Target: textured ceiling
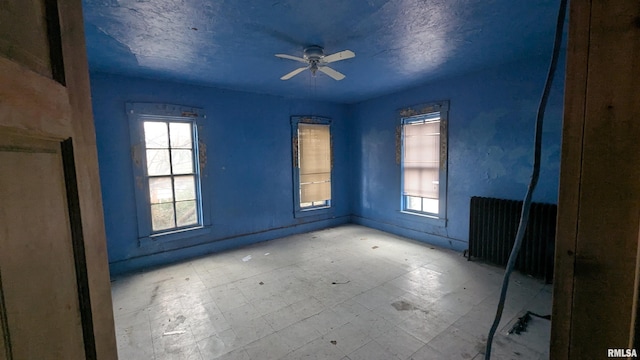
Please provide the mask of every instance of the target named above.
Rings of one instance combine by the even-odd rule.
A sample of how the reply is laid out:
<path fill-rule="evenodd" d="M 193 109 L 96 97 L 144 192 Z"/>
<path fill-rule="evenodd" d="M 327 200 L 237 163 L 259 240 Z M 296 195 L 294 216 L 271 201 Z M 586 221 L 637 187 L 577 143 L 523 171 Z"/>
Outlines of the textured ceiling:
<path fill-rule="evenodd" d="M 550 54 L 559 0 L 514 1 L 510 0 L 434 0 L 216 0 L 83 0 L 90 70 L 199 84 L 270 94 L 352 103 L 420 84 L 433 79 L 459 74 L 524 58 Z M 278 79 L 301 64 L 294 61 L 276 58 L 274 53 L 285 53 L 301 57 L 304 46 L 316 44 L 322 46 L 327 54 L 349 49 L 357 53 L 355 58 L 330 65 L 347 76 L 343 81 L 336 81 L 321 73 L 314 78 L 306 71 L 288 81 Z"/>

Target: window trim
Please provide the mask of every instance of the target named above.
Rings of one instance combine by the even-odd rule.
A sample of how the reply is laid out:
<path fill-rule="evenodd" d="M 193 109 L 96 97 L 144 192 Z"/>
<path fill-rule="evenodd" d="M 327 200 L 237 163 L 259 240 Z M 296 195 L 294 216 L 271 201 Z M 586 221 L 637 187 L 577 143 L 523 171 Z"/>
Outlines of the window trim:
<path fill-rule="evenodd" d="M 406 214 L 417 216 L 427 219 L 439 225 L 446 226 L 447 216 L 447 206 L 448 160 L 448 123 L 449 101 L 444 100 L 417 105 L 399 111 L 400 124 L 398 133 L 399 149 L 397 160 L 400 167 L 400 212 Z M 426 120 L 435 113 L 439 113 L 440 123 L 440 141 L 439 182 L 438 201 L 439 205 L 438 214 L 408 209 L 404 192 L 404 126 L 407 124 Z"/>
<path fill-rule="evenodd" d="M 204 177 L 200 162 L 204 155 L 201 147 L 202 139 L 200 130 L 203 121 L 206 117 L 202 109 L 178 105 L 150 103 L 126 103 L 126 111 L 129 118 L 133 175 L 137 214 L 138 246 L 155 243 L 159 241 L 172 241 L 200 235 L 210 232 L 210 217 L 208 209 L 207 192 L 203 181 Z M 163 122 L 191 122 L 193 127 L 193 145 L 194 173 L 196 177 L 196 200 L 198 204 L 199 211 L 197 224 L 179 227 L 153 232 L 151 218 L 150 192 L 147 180 L 149 177 L 146 171 L 146 151 L 144 129 L 144 122 L 149 120 Z"/>
<path fill-rule="evenodd" d="M 326 117 L 314 116 L 291 116 L 292 146 L 293 187 L 294 213 L 295 218 L 329 214 L 333 213 L 334 180 L 333 165 L 333 141 L 331 119 Z M 331 198 L 328 205 L 315 206 L 302 208 L 300 205 L 300 176 L 298 138 L 298 126 L 300 123 L 305 124 L 327 125 L 329 127 L 330 143 L 329 142 L 330 152 L 331 170 L 330 174 L 331 178 Z"/>

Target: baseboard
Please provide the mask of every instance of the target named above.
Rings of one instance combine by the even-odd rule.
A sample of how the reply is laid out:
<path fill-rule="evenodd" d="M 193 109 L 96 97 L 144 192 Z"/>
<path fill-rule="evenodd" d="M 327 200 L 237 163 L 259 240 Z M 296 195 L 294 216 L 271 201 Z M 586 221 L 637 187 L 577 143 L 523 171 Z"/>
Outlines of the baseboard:
<path fill-rule="evenodd" d="M 457 251 L 465 251 L 468 247 L 468 243 L 462 240 L 450 238 L 438 235 L 432 234 L 398 225 L 371 219 L 355 215 L 351 215 L 351 221 L 352 223 L 365 226 L 408 238 L 440 247 L 450 249 Z"/>
<path fill-rule="evenodd" d="M 322 229 L 350 223 L 351 217 L 347 215 L 339 217 L 292 225 L 250 233 L 234 235 L 221 239 L 217 239 L 210 242 L 163 252 L 135 257 L 110 263 L 110 272 L 112 277 L 129 273 L 152 267 L 169 264 L 212 253 L 220 252 L 278 238 Z"/>

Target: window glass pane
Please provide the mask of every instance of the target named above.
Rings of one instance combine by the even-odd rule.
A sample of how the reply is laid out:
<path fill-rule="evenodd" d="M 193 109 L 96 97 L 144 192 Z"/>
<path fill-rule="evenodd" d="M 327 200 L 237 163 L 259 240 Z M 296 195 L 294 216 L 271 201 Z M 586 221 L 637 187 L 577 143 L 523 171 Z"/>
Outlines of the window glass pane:
<path fill-rule="evenodd" d="M 193 150 L 177 150 L 171 149 L 173 169 L 173 174 L 187 174 L 194 173 L 193 162 Z"/>
<path fill-rule="evenodd" d="M 146 150 L 147 164 L 147 173 L 149 176 L 166 175 L 170 175 L 171 166 L 169 160 L 169 150 Z"/>
<path fill-rule="evenodd" d="M 432 122 L 413 124 L 407 124 L 403 126 L 403 164 L 404 176 L 403 193 L 418 197 L 438 198 L 439 194 L 439 189 L 438 185 L 440 165 L 440 121 L 430 121 Z"/>
<path fill-rule="evenodd" d="M 439 201 L 440 200 L 436 199 L 423 198 L 423 211 L 428 213 L 437 214 L 439 213 Z"/>
<path fill-rule="evenodd" d="M 422 202 L 420 197 L 407 196 L 406 199 L 406 209 L 411 210 L 418 211 L 422 211 Z"/>
<path fill-rule="evenodd" d="M 177 224 L 178 227 L 190 225 L 197 224 L 197 208 L 195 200 L 191 200 L 187 201 L 182 201 L 176 202 L 176 206 Z"/>
<path fill-rule="evenodd" d="M 322 201 L 331 199 L 331 192 L 330 173 L 318 173 L 316 174 L 300 174 L 300 183 L 301 195 L 300 199 L 301 203 Z"/>
<path fill-rule="evenodd" d="M 171 181 L 171 177 L 164 177 L 160 178 L 149 178 L 150 203 L 153 204 L 164 203 L 173 201 L 173 194 Z"/>
<path fill-rule="evenodd" d="M 172 148 L 181 148 L 192 149 L 192 127 L 191 123 L 183 123 L 171 122 L 170 125 L 170 139 Z"/>
<path fill-rule="evenodd" d="M 166 203 L 162 204 L 152 204 L 151 207 L 152 227 L 153 231 L 163 230 L 175 227 L 173 203 Z"/>
<path fill-rule="evenodd" d="M 145 144 L 146 148 L 168 148 L 168 141 L 167 122 L 160 122 L 144 121 L 144 128 Z"/>
<path fill-rule="evenodd" d="M 300 183 L 301 193 L 301 203 L 312 202 L 316 202 L 321 201 L 330 200 L 331 188 L 331 182 L 322 182 L 318 183 Z"/>
<path fill-rule="evenodd" d="M 178 176 L 174 178 L 174 181 L 176 201 L 189 200 L 195 200 L 196 198 L 195 184 L 194 180 L 194 176 Z"/>
<path fill-rule="evenodd" d="M 413 166 L 404 166 L 404 194 L 409 195 L 422 197 L 437 198 L 439 197 L 439 183 L 438 185 L 439 172 L 437 168 L 436 169 L 428 167 L 420 167 L 413 165 Z"/>
<path fill-rule="evenodd" d="M 308 124 L 300 123 L 298 129 L 298 136 L 300 163 L 299 165 L 301 174 L 329 173 L 331 170 L 330 135 L 328 125 Z"/>
<path fill-rule="evenodd" d="M 301 207 L 307 203 L 329 200 L 331 199 L 331 159 L 330 136 L 330 125 L 312 124 L 299 123 L 298 126 L 298 145 L 299 149 L 300 197 Z"/>

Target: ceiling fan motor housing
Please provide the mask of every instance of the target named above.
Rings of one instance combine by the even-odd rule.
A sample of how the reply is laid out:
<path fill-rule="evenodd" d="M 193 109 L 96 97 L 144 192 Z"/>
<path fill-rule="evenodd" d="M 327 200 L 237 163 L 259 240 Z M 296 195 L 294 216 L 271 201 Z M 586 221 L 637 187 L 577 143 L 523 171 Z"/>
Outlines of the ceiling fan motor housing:
<path fill-rule="evenodd" d="M 304 59 L 306 59 L 312 61 L 316 61 L 316 62 L 320 60 L 324 57 L 324 52 L 322 47 L 315 45 L 308 47 L 304 49 Z"/>

